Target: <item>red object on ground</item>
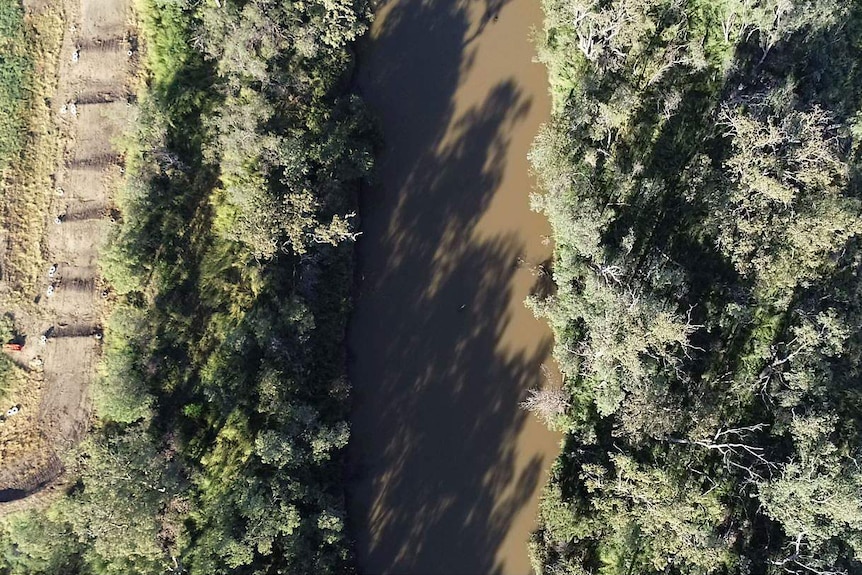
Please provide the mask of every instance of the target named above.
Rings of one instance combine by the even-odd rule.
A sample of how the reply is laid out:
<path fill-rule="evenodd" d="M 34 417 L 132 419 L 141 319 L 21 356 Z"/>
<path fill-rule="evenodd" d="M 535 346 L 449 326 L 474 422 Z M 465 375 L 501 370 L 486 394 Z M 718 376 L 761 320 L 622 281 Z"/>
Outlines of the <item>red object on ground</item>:
<path fill-rule="evenodd" d="M 3 349 L 9 351 L 21 351 L 23 346 L 20 344 L 8 343 L 3 345 Z"/>

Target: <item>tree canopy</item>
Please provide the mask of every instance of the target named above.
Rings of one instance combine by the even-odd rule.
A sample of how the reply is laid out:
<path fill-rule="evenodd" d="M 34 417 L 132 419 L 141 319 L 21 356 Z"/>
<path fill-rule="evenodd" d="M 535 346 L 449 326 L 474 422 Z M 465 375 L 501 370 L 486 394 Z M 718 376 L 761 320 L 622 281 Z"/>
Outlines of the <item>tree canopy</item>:
<path fill-rule="evenodd" d="M 550 218 L 555 239 L 554 293 L 529 302 L 555 329 L 555 355 L 565 375 L 564 409 L 551 423 L 566 432 L 565 449 L 554 466 L 541 508 L 541 526 L 530 543 L 536 571 L 549 574 L 618 573 L 854 573 L 860 571 L 859 413 L 858 409 L 860 249 L 862 214 L 858 184 L 859 40 L 862 6 L 857 2 L 774 0 L 612 0 L 596 2 L 545 0 L 545 29 L 539 40 L 540 59 L 548 66 L 554 103 L 553 118 L 536 140 L 531 157 L 542 187 L 533 204 Z"/>
<path fill-rule="evenodd" d="M 114 200 L 122 214 L 100 263 L 110 286 L 111 315 L 104 330 L 104 355 L 94 392 L 97 426 L 67 464 L 72 483 L 67 493 L 45 510 L 13 515 L 0 522 L 0 573 L 93 575 L 179 572 L 202 575 L 296 573 L 342 574 L 354 571 L 346 530 L 341 455 L 348 439 L 344 338 L 352 265 L 356 192 L 372 167 L 372 135 L 363 105 L 347 84 L 353 62 L 351 42 L 368 27 L 369 7 L 362 1 L 289 2 L 216 0 L 200 2 L 145 0 L 138 13 L 145 46 L 145 90 L 139 95 L 135 123 L 125 142 L 125 181 Z"/>

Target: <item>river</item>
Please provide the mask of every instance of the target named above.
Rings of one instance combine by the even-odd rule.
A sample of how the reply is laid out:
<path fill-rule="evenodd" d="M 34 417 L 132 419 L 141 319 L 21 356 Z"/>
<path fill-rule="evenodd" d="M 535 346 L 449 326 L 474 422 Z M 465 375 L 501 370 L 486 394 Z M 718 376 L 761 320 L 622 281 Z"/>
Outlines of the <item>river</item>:
<path fill-rule="evenodd" d="M 358 86 L 382 128 L 385 145 L 378 162 L 379 183 L 363 192 L 360 203 L 363 234 L 359 240 L 356 305 L 349 331 L 349 370 L 354 387 L 348 482 L 350 528 L 362 573 L 502 575 L 530 574 L 526 542 L 535 525 L 539 495 L 560 439 L 518 406 L 529 388 L 542 386 L 542 365 L 551 361 L 552 333 L 522 305 L 538 281 L 533 267 L 549 258 L 551 249 L 543 239 L 551 233 L 544 217 L 529 211 L 529 194 L 534 188 L 527 157 L 532 138 L 551 113 L 545 69 L 532 61 L 536 50 L 528 35 L 542 24 L 539 0 L 492 2 L 445 0 L 393 0 L 378 8 L 374 27 L 359 59 Z"/>

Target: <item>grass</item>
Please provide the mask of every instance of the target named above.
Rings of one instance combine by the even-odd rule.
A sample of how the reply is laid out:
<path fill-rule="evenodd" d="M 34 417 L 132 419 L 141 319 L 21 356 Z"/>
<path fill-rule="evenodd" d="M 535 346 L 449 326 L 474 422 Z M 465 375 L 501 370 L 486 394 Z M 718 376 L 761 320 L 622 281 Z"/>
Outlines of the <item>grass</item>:
<path fill-rule="evenodd" d="M 0 343 L 7 343 L 15 332 L 14 319 L 18 312 L 31 306 L 39 281 L 45 270 L 45 238 L 47 214 L 54 186 L 52 176 L 56 166 L 60 145 L 58 132 L 52 121 L 49 101 L 56 87 L 58 61 L 63 32 L 60 7 L 48 6 L 38 14 L 26 14 L 19 0 L 0 0 L 0 109 L 4 110 L 0 118 L 0 312 L 5 312 L 0 327 Z M 5 412 L 13 403 L 20 405 L 22 414 L 0 423 L 0 463 L 37 451 L 44 440 L 31 415 L 37 413 L 41 387 L 40 379 L 15 363 L 4 352 L 0 352 L 0 412 Z"/>
<path fill-rule="evenodd" d="M 0 4 L 0 76 L 0 105 L 5 112 L 0 117 L 0 170 L 7 168 L 22 149 L 28 87 L 32 77 L 33 62 L 26 48 L 26 39 L 23 9 L 18 3 L 12 0 L 3 0 Z"/>
<path fill-rule="evenodd" d="M 5 110 L 0 125 L 0 216 L 3 222 L 0 249 L 0 266 L 3 280 L 11 290 L 16 304 L 31 300 L 44 264 L 46 215 L 53 190 L 52 176 L 59 150 L 58 132 L 51 120 L 51 112 L 48 103 L 56 85 L 58 57 L 63 33 L 59 9 L 50 7 L 36 15 L 25 15 L 19 3 L 8 0 L 0 0 L 0 109 Z"/>

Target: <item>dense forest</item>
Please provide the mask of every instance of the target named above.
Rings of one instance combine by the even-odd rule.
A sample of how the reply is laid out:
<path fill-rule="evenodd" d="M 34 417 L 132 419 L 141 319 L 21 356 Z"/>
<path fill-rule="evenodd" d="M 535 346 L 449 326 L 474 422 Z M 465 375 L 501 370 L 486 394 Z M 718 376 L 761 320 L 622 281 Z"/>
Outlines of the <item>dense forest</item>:
<path fill-rule="evenodd" d="M 540 58 L 548 66 L 554 103 L 553 119 L 536 140 L 531 159 L 542 184 L 533 206 L 550 217 L 555 238 L 555 294 L 529 302 L 555 330 L 555 356 L 566 375 L 562 390 L 546 392 L 533 403 L 566 438 L 541 504 L 541 525 L 530 544 L 535 569 L 542 574 L 833 574 L 862 572 L 862 390 L 860 386 L 862 302 L 862 193 L 859 180 L 862 137 L 862 2 L 829 0 L 544 0 L 545 28 L 540 35 Z"/>
<path fill-rule="evenodd" d="M 10 515 L 0 522 L 0 572 L 12 574 L 62 573 L 115 574 L 182 572 L 205 575 L 225 573 L 350 573 L 353 568 L 345 527 L 341 450 L 349 438 L 346 418 L 348 394 L 343 343 L 352 269 L 355 194 L 372 167 L 371 136 L 363 106 L 348 90 L 354 58 L 349 45 L 365 30 L 371 14 L 365 2 L 346 0 L 283 2 L 270 0 L 142 0 L 137 7 L 145 49 L 146 89 L 138 98 L 135 127 L 125 140 L 125 185 L 116 198 L 116 224 L 101 263 L 110 286 L 111 316 L 105 328 L 103 363 L 94 391 L 97 427 L 65 464 L 74 481 L 68 493 L 45 509 Z"/>

